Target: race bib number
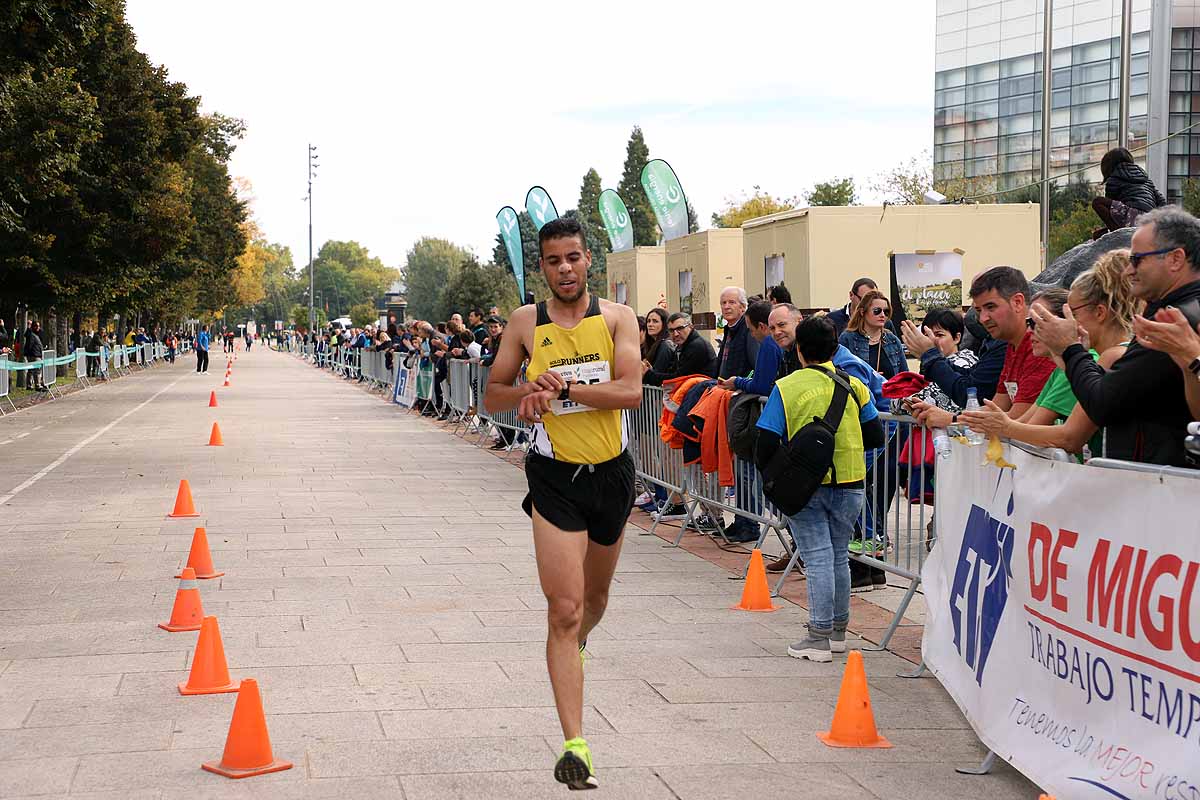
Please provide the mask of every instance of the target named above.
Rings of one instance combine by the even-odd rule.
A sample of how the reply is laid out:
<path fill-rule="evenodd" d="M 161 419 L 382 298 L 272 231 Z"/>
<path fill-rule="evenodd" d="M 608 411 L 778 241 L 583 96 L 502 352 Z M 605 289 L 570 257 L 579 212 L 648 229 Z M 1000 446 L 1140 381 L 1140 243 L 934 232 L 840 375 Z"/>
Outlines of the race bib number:
<path fill-rule="evenodd" d="M 1018 391 L 1018 383 L 1014 381 L 1005 381 L 1005 386 L 1008 396 L 1015 402 Z"/>
<path fill-rule="evenodd" d="M 566 365 L 551 368 L 569 383 L 590 384 L 599 384 L 611 381 L 610 363 L 606 361 L 595 361 L 582 364 Z M 555 415 L 562 415 L 593 410 L 590 406 L 584 405 L 573 400 L 562 401 L 557 399 L 552 402 L 552 410 Z"/>

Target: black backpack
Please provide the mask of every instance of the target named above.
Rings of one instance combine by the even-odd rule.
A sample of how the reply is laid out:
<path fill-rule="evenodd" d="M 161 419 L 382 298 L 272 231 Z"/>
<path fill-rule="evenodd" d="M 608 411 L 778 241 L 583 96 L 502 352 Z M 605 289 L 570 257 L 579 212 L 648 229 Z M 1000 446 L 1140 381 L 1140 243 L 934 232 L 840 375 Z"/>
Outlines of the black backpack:
<path fill-rule="evenodd" d="M 838 368 L 833 375 L 823 368 L 814 365 L 807 368 L 819 370 L 834 381 L 833 397 L 824 418 L 816 417 L 797 431 L 794 437 L 782 443 L 763 471 L 763 492 L 767 499 L 787 516 L 792 516 L 804 508 L 823 482 L 826 475 L 833 467 L 836 433 L 844 414 L 848 397 L 854 397 L 857 406 L 859 401 L 851 389 L 848 375 Z M 838 482 L 835 469 L 832 482 Z"/>
<path fill-rule="evenodd" d="M 740 458 L 753 462 L 758 430 L 757 424 L 761 411 L 763 398 L 759 395 L 743 392 L 733 395 L 730 400 L 728 409 L 727 426 L 730 450 Z"/>

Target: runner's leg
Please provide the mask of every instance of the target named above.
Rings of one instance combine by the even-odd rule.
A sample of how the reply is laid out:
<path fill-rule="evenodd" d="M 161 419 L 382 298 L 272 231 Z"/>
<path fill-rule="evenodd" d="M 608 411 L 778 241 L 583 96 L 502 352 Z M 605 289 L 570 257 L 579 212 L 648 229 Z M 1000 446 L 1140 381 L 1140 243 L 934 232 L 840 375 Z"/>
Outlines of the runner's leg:
<path fill-rule="evenodd" d="M 623 533 L 613 545 L 605 546 L 589 540 L 583 564 L 584 582 L 584 609 L 579 634 L 578 642 L 581 646 L 592 630 L 602 618 L 607 606 L 609 591 L 615 568 L 618 562 L 623 542 Z"/>
<path fill-rule="evenodd" d="M 582 736 L 583 674 L 579 654 L 580 631 L 584 613 L 585 583 L 584 563 L 589 544 L 586 531 L 568 532 L 560 530 L 541 516 L 535 508 L 533 512 L 533 528 L 535 549 L 540 583 L 548 604 L 548 634 L 546 650 L 548 670 L 565 741 Z"/>

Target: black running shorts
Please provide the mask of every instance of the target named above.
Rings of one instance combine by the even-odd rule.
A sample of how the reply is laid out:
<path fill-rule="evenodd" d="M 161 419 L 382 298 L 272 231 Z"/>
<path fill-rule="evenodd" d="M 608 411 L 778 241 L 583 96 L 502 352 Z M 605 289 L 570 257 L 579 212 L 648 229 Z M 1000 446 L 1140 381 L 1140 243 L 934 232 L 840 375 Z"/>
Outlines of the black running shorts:
<path fill-rule="evenodd" d="M 635 466 L 627 450 L 615 458 L 597 465 L 579 465 L 548 458 L 532 452 L 526 457 L 525 468 L 529 491 L 522 504 L 524 512 L 531 516 L 534 505 L 542 517 L 556 527 L 566 531 L 586 531 L 590 540 L 604 546 L 614 545 L 622 534 L 630 513 L 634 496 Z"/>

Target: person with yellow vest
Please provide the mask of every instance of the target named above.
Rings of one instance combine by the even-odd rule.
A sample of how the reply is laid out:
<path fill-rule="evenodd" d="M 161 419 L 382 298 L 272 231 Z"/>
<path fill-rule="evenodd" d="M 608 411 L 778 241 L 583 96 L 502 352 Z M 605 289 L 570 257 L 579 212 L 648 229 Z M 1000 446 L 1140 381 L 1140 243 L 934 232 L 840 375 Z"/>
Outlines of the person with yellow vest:
<path fill-rule="evenodd" d="M 778 381 L 759 417 L 755 461 L 764 474 L 780 446 L 785 448 L 802 427 L 826 417 L 834 398 L 835 381 L 849 380 L 850 396 L 834 434 L 834 451 L 831 467 L 807 504 L 789 518 L 789 525 L 805 566 L 809 616 L 807 636 L 787 648 L 791 657 L 829 663 L 834 652 L 845 652 L 851 588 L 848 546 L 864 502 L 865 450 L 884 445 L 884 432 L 869 389 L 859 378 L 838 372 L 832 360 L 839 346 L 834 323 L 824 316 L 806 318 L 796 326 L 795 341 L 802 367 Z"/>
<path fill-rule="evenodd" d="M 552 294 L 549 300 L 514 311 L 492 366 L 485 394 L 485 406 L 491 414 L 516 408 L 520 418 L 532 424 L 532 447 L 525 464 L 529 490 L 522 507 L 531 518 L 539 579 L 548 604 L 547 665 L 565 742 L 554 771 L 555 779 L 574 790 L 598 787 L 586 739 L 582 739 L 583 657 L 587 637 L 604 613 L 634 494 L 634 471 L 623 410 L 637 408 L 641 401 L 641 365 L 637 319 L 631 308 L 590 295 L 586 283 L 592 259 L 580 222 L 567 217 L 547 222 L 539 231 L 540 267 Z M 526 382 L 514 385 L 527 358 Z"/>

